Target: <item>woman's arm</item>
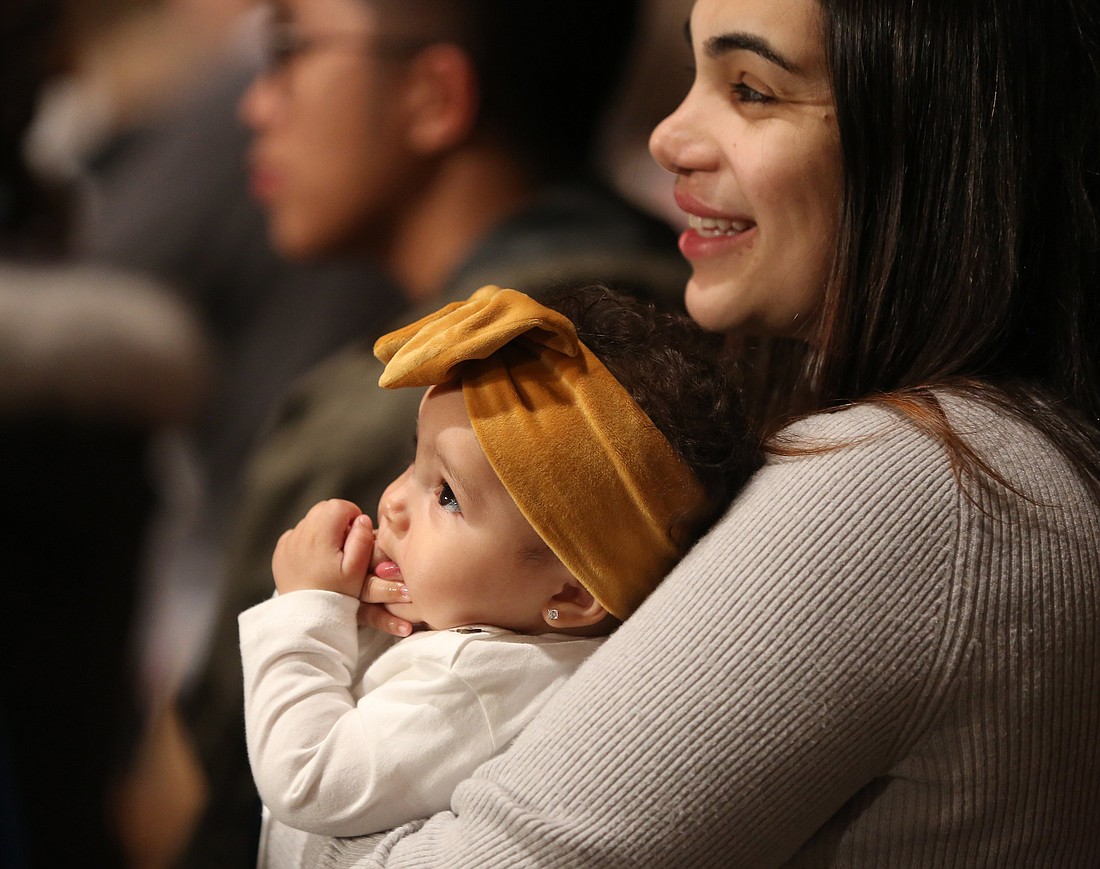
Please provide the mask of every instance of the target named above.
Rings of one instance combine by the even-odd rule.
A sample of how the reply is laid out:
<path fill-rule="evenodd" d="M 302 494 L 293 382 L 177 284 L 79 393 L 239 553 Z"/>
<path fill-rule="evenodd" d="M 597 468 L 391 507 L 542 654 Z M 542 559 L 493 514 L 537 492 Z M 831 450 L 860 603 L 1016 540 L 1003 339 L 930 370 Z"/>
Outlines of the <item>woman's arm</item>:
<path fill-rule="evenodd" d="M 512 748 L 458 787 L 450 811 L 433 817 L 420 829 L 401 829 L 378 842 L 328 842 L 322 866 L 522 866 L 773 866 L 787 859 L 858 790 L 890 767 L 935 712 L 965 645 L 954 642 L 965 616 L 952 591 L 962 497 L 939 446 L 900 425 L 878 440 L 816 456 L 773 462 L 761 471 L 726 516 L 522 734 Z M 859 409 L 818 421 L 818 434 L 845 439 L 893 419 L 880 412 Z"/>

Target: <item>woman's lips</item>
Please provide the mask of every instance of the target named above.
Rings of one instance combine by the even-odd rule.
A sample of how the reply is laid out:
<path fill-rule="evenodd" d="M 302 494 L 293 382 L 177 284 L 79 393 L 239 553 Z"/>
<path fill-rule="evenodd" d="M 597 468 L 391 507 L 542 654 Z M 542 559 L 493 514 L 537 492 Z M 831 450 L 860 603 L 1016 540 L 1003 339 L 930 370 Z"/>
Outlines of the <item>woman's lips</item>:
<path fill-rule="evenodd" d="M 684 257 L 689 260 L 696 260 L 724 253 L 736 247 L 750 243 L 755 237 L 755 224 L 749 224 L 746 228 L 727 232 L 701 232 L 692 226 L 687 229 L 679 237 L 679 249 Z"/>
<path fill-rule="evenodd" d="M 707 217 L 693 214 L 689 214 L 689 227 L 703 237 L 718 237 L 738 234 L 750 228 L 753 224 L 748 220 L 739 220 L 731 218 Z"/>
<path fill-rule="evenodd" d="M 698 259 L 724 252 L 735 246 L 745 243 L 753 237 L 756 224 L 748 218 L 731 216 L 708 206 L 681 190 L 676 190 L 675 197 L 677 205 L 688 216 L 688 228 L 680 235 L 679 246 L 682 254 L 688 259 Z"/>

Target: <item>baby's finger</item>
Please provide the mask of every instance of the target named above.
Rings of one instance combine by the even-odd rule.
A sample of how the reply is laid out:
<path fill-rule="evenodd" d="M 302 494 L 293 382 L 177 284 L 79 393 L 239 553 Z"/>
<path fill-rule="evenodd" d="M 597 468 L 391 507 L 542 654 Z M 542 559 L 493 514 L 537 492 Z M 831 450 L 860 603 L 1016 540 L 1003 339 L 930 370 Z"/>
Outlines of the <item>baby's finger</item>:
<path fill-rule="evenodd" d="M 364 585 L 360 598 L 364 603 L 372 604 L 393 603 L 406 603 L 410 601 L 408 589 L 400 579 L 395 581 L 383 579 L 374 575 L 369 575 Z"/>
<path fill-rule="evenodd" d="M 413 625 L 406 620 L 394 616 L 378 604 L 364 603 L 359 606 L 358 617 L 358 624 L 362 626 L 369 626 L 375 629 L 394 636 L 405 637 L 412 633 Z"/>
<path fill-rule="evenodd" d="M 308 529 L 309 536 L 332 550 L 341 550 L 351 524 L 362 512 L 356 505 L 349 501 L 338 499 L 329 499 L 313 506 L 299 525 L 300 528 Z"/>
<path fill-rule="evenodd" d="M 364 576 L 369 568 L 374 548 L 374 533 L 370 518 L 365 514 L 360 514 L 352 521 L 343 545 L 343 554 L 341 568 L 345 576 Z"/>

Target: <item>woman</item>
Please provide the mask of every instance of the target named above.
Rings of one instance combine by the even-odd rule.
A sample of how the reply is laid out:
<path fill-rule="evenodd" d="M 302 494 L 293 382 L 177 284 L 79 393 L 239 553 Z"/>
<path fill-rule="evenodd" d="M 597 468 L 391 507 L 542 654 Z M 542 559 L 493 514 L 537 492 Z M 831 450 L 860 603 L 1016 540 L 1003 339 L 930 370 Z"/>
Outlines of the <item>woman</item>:
<path fill-rule="evenodd" d="M 764 370 L 769 388 L 768 432 L 802 416 L 772 440 L 772 458 L 717 526 L 506 752 L 457 788 L 451 811 L 374 841 L 316 842 L 317 866 L 1095 866 L 1100 858 L 1100 474 L 1097 215 L 1100 148 L 1097 23 L 1085 0 L 921 0 L 697 0 L 689 24 L 697 77 L 682 106 L 653 133 L 652 152 L 676 177 L 677 200 L 692 222 L 680 243 L 694 270 L 685 299 L 696 320 L 733 336 L 784 340 L 794 350 Z"/>

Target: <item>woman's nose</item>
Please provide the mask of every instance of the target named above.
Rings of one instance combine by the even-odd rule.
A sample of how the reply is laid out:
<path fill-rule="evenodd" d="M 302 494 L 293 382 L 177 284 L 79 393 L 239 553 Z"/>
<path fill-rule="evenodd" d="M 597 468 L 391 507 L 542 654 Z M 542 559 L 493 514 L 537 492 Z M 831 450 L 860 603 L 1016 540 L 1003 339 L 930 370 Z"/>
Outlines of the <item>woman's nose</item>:
<path fill-rule="evenodd" d="M 682 175 L 714 168 L 714 155 L 699 127 L 694 121 L 694 88 L 676 109 L 655 127 L 649 139 L 649 150 L 656 161 L 669 172 Z"/>

